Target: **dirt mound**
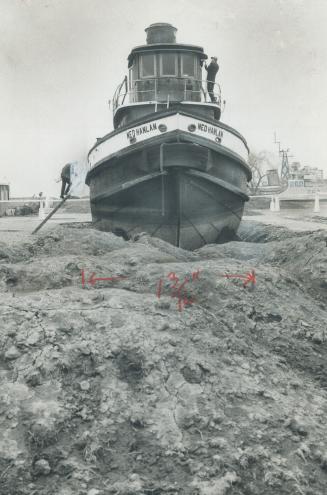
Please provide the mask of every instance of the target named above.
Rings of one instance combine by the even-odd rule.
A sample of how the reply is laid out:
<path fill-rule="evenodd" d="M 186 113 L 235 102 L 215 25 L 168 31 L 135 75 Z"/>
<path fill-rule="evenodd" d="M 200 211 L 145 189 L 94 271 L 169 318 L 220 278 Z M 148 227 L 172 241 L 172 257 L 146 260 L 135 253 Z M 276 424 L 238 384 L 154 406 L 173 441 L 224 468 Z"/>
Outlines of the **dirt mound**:
<path fill-rule="evenodd" d="M 300 232 L 291 231 L 284 227 L 280 226 L 273 226 L 258 222 L 252 221 L 247 220 L 246 222 L 241 222 L 240 226 L 237 232 L 238 237 L 241 241 L 250 242 L 261 243 L 270 242 L 276 240 L 278 241 L 300 237 L 304 234 Z M 308 235 L 308 232 L 305 234 Z"/>
<path fill-rule="evenodd" d="M 322 291 L 314 285 L 313 280 L 325 281 L 326 247 L 321 233 L 285 237 L 265 242 L 232 242 L 227 244 L 206 246 L 195 253 L 189 253 L 143 235 L 134 242 L 91 229 L 63 227 L 38 237 L 23 247 L 2 245 L 2 252 L 9 254 L 0 261 L 0 284 L 2 300 L 0 319 L 0 431 L 0 495 L 151 495 L 276 495 L 325 495 L 327 483 L 327 434 L 326 307 L 321 303 Z M 253 268 L 256 274 L 256 285 L 243 287 L 244 280 L 232 275 L 246 275 Z M 308 267 L 311 279 L 302 277 Z"/>

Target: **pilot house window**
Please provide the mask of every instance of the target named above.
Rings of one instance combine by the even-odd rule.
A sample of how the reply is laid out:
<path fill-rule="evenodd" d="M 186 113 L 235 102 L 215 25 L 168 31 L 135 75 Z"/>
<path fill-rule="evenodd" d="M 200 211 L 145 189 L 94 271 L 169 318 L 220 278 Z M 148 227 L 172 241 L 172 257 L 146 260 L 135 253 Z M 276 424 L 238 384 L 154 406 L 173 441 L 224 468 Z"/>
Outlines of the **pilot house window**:
<path fill-rule="evenodd" d="M 189 54 L 184 54 L 182 57 L 182 75 L 185 76 L 189 76 L 194 77 L 195 75 L 195 60 L 193 55 Z"/>
<path fill-rule="evenodd" d="M 161 54 L 160 58 L 161 74 L 163 76 L 176 76 L 177 74 L 177 59 L 176 54 L 166 53 L 165 54 Z"/>
<path fill-rule="evenodd" d="M 146 54 L 141 56 L 141 77 L 154 77 L 155 75 L 155 56 L 151 54 Z"/>

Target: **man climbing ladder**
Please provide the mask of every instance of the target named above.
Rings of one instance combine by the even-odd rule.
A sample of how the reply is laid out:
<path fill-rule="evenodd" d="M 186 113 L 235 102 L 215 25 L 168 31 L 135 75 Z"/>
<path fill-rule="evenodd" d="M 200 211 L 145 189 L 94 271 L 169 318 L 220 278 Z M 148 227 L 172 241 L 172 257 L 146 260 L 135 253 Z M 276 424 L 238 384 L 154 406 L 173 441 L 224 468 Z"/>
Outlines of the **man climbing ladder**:
<path fill-rule="evenodd" d="M 68 193 L 72 184 L 71 179 L 71 164 L 69 163 L 62 168 L 61 175 L 62 186 L 61 187 L 61 193 L 60 197 L 63 199 Z"/>

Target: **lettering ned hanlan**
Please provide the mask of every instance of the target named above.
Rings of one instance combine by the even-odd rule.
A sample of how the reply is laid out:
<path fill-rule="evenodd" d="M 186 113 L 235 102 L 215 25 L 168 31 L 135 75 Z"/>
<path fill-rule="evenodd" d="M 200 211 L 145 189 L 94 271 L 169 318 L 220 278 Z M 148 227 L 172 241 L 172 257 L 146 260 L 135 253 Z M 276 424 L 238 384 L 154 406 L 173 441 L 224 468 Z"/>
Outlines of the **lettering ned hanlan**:
<path fill-rule="evenodd" d="M 158 129 L 156 121 L 133 129 L 130 129 L 127 133 L 127 138 L 130 140 L 138 136 L 149 133 L 149 132 L 154 131 Z M 209 134 L 211 134 L 220 140 L 222 139 L 223 135 L 223 131 L 217 127 L 210 125 L 204 123 L 198 122 L 197 126 L 197 130 Z"/>
<path fill-rule="evenodd" d="M 220 129 L 214 126 L 209 125 L 202 123 L 199 122 L 198 125 L 198 130 L 203 132 L 207 132 L 208 134 L 212 134 L 217 137 L 221 139 L 222 139 L 223 135 L 223 131 Z"/>
<path fill-rule="evenodd" d="M 154 130 L 157 130 L 157 124 L 155 122 L 148 124 L 144 125 L 144 126 L 129 130 L 127 133 L 127 137 L 128 139 L 132 139 L 136 137 L 137 136 L 150 132 Z"/>

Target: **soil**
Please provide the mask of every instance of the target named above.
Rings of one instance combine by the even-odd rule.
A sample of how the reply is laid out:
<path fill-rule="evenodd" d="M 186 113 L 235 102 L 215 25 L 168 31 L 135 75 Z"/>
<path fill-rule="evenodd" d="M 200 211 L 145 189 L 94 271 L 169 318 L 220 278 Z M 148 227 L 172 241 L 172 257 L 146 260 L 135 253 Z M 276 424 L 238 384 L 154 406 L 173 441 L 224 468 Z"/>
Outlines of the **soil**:
<path fill-rule="evenodd" d="M 7 495 L 297 495 L 323 495 L 327 493 L 327 342 L 326 321 L 327 257 L 326 232 L 296 232 L 247 221 L 239 230 L 240 240 L 218 245 L 208 245 L 194 252 L 187 252 L 144 234 L 129 242 L 110 233 L 100 232 L 89 226 L 65 225 L 16 243 L 0 242 L 0 286 L 2 302 L 0 316 L 0 495 Z M 241 277 L 255 269 L 256 283 L 249 282 L 244 289 Z"/>

